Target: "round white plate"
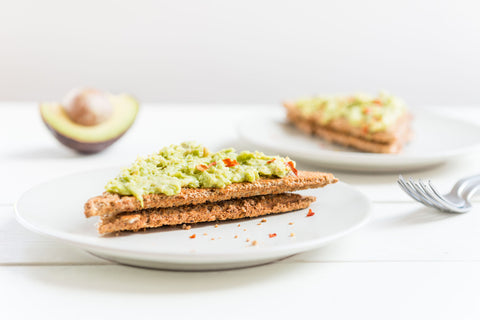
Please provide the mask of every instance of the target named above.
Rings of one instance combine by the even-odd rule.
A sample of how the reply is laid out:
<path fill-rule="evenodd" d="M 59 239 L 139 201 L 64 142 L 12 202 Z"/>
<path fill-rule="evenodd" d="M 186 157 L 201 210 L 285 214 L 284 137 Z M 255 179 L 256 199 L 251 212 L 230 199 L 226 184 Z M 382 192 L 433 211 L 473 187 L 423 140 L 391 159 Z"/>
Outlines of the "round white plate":
<path fill-rule="evenodd" d="M 416 110 L 414 114 L 413 127 L 414 138 L 399 154 L 385 154 L 365 153 L 326 142 L 317 137 L 306 135 L 288 123 L 284 117 L 262 119 L 245 122 L 239 125 L 239 132 L 242 138 L 260 149 L 273 152 L 277 152 L 295 159 L 330 168 L 354 171 L 378 172 L 382 171 L 391 172 L 405 170 L 417 169 L 440 164 L 452 158 L 467 154 L 480 149 L 480 126 L 463 121 L 449 118 L 424 110 Z"/>
<path fill-rule="evenodd" d="M 310 207 L 316 214 L 306 218 L 307 209 L 284 214 L 266 216 L 267 222 L 259 224 L 263 218 L 219 222 L 217 228 L 214 223 L 199 224 L 186 231 L 180 228 L 160 228 L 144 232 L 126 233 L 119 236 L 98 236 L 95 225 L 97 217 L 86 219 L 83 214 L 83 205 L 87 199 L 102 192 L 106 181 L 117 174 L 120 169 L 110 168 L 63 177 L 37 186 L 24 193 L 15 206 L 17 220 L 28 229 L 65 241 L 84 249 L 97 256 L 124 264 L 144 267 L 177 270 L 218 270 L 258 265 L 270 262 L 321 246 L 354 230 L 365 224 L 369 218 L 370 202 L 364 195 L 352 187 L 343 183 L 339 183 L 320 189 L 307 190 L 301 194 L 316 195 L 317 201 Z M 250 245 L 254 240 L 258 241 L 256 246 Z M 270 238 L 269 235 L 274 233 L 278 236 Z M 193 234 L 197 236 L 193 239 L 189 238 Z"/>

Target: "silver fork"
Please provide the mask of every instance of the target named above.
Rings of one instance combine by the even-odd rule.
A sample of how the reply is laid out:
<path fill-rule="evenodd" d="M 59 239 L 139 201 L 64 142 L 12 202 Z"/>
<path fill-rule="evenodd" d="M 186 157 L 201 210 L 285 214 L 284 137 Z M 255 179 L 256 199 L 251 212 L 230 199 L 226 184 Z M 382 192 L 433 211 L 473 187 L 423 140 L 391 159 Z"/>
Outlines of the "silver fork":
<path fill-rule="evenodd" d="M 461 213 L 468 212 L 472 207 L 470 199 L 480 188 L 480 175 L 475 175 L 461 179 L 457 182 L 449 193 L 441 195 L 430 181 L 426 182 L 420 179 L 417 181 L 410 177 L 407 182 L 401 174 L 397 181 L 397 182 L 406 193 L 415 200 L 422 203 L 427 206 L 437 209 L 444 212 Z"/>

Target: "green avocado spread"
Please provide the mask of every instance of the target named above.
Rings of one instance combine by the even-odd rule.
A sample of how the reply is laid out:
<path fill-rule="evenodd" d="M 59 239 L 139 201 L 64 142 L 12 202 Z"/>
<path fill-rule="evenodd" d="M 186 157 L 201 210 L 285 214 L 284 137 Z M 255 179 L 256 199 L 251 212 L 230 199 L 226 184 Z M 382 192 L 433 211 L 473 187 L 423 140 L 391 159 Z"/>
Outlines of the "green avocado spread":
<path fill-rule="evenodd" d="M 384 131 L 391 126 L 402 116 L 406 113 L 407 109 L 405 103 L 398 98 L 382 91 L 378 96 L 373 96 L 360 93 L 348 96 L 318 96 L 310 98 L 304 98 L 295 102 L 296 107 L 306 116 L 313 116 L 323 125 L 327 124 L 333 120 L 340 118 L 344 118 L 353 126 L 362 128 L 368 132 L 375 132 Z"/>
<path fill-rule="evenodd" d="M 139 157 L 130 167 L 122 169 L 119 175 L 108 182 L 105 188 L 108 192 L 124 195 L 133 195 L 143 203 L 143 195 L 157 193 L 172 195 L 178 194 L 182 187 L 197 188 L 222 188 L 233 183 L 244 182 L 252 182 L 260 178 L 283 177 L 295 168 L 295 164 L 290 159 L 277 156 L 269 156 L 259 152 L 251 152 L 245 151 L 238 153 L 232 148 L 212 153 L 205 147 L 199 144 L 189 142 L 162 148 L 159 152 L 145 157 Z"/>

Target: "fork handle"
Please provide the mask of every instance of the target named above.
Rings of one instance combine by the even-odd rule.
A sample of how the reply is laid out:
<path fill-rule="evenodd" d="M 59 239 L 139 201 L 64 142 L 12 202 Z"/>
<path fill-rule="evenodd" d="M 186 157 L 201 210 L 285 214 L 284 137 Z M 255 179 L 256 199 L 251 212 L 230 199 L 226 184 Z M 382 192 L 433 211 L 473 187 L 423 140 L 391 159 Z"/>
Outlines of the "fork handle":
<path fill-rule="evenodd" d="M 474 194 L 480 190 L 480 180 L 475 180 L 468 184 L 468 186 L 464 188 L 462 193 L 466 200 L 469 200 Z"/>
<path fill-rule="evenodd" d="M 480 175 L 475 175 L 467 177 L 466 177 L 459 180 L 454 186 L 452 190 L 454 192 L 459 196 L 468 194 L 472 192 L 474 193 L 469 196 L 471 196 L 476 192 L 471 190 L 471 186 L 475 186 L 479 184 L 480 184 Z M 468 190 L 466 189 L 469 189 L 468 193 L 464 193 Z"/>

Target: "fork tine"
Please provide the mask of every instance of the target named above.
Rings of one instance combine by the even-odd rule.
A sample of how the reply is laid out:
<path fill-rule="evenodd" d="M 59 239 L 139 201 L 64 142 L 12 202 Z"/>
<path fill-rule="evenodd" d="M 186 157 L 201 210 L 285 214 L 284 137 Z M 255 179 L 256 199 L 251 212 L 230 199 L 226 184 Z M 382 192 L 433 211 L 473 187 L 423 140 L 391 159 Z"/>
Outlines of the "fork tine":
<path fill-rule="evenodd" d="M 410 177 L 408 183 L 408 185 L 415 189 L 418 194 L 423 201 L 420 201 L 424 204 L 430 207 L 432 207 L 441 210 L 442 208 L 437 205 L 435 201 L 427 195 L 425 193 L 419 185 Z"/>
<path fill-rule="evenodd" d="M 445 201 L 442 196 L 441 196 L 437 193 L 432 191 L 424 182 L 423 180 L 419 180 L 419 184 L 422 189 L 428 197 L 430 197 L 431 201 L 435 204 L 438 209 L 442 211 L 451 211 L 451 207 Z"/>
<path fill-rule="evenodd" d="M 411 184 L 404 180 L 403 176 L 400 175 L 398 180 L 397 181 L 405 192 L 409 195 L 415 200 L 429 207 L 437 208 L 434 205 L 427 201 L 425 199 L 421 192 L 417 191 L 415 187 L 413 185 L 412 178 L 410 178 L 410 180 Z"/>
<path fill-rule="evenodd" d="M 451 201 L 447 198 L 439 193 L 439 192 L 429 179 L 427 184 L 424 180 L 420 179 L 416 181 L 411 177 L 406 181 L 401 174 L 398 176 L 397 182 L 403 191 L 404 191 L 413 199 L 425 205 L 439 210 L 444 212 L 448 212 L 459 213 L 466 212 L 471 208 L 465 205 L 465 198 L 463 204 L 457 204 Z"/>
<path fill-rule="evenodd" d="M 416 186 L 415 188 L 415 183 L 411 177 L 410 177 L 408 181 L 406 181 L 406 184 L 407 188 L 416 194 L 419 199 L 420 202 L 430 207 L 434 206 L 430 203 L 431 202 L 426 201 L 424 196 L 423 196 L 421 191 L 417 190 Z"/>
<path fill-rule="evenodd" d="M 419 202 L 423 203 L 423 202 L 415 191 L 410 189 L 407 184 L 402 175 L 400 175 L 397 181 L 397 182 L 407 195 L 408 195 L 415 200 Z"/>

